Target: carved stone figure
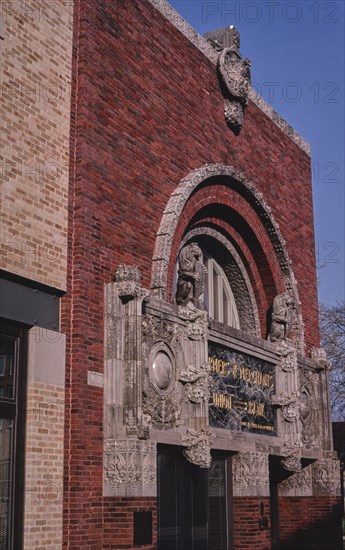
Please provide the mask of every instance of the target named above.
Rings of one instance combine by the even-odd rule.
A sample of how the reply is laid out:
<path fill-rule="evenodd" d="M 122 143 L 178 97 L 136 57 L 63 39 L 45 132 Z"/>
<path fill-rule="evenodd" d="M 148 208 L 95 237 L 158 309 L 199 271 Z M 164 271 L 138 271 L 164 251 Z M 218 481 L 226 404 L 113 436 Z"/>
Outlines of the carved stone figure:
<path fill-rule="evenodd" d="M 197 243 L 193 242 L 183 248 L 180 253 L 177 287 L 175 300 L 178 305 L 186 306 L 191 301 L 197 308 L 199 305 L 199 300 L 204 291 L 204 280 L 205 268 L 201 261 L 202 252 Z"/>
<path fill-rule="evenodd" d="M 291 306 L 293 302 L 291 298 L 288 293 L 283 293 L 276 296 L 273 303 L 273 308 L 272 312 L 270 332 L 268 337 L 268 341 L 275 342 L 287 339 L 287 335 L 289 334 L 293 319 L 293 315 Z"/>

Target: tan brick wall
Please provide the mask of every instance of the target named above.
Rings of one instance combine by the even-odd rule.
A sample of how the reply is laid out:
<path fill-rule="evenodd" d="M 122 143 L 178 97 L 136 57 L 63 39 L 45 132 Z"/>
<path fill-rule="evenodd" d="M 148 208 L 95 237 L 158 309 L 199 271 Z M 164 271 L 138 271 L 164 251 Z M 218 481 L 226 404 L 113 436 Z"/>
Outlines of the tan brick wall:
<path fill-rule="evenodd" d="M 57 550 L 62 548 L 63 477 L 64 410 L 64 389 L 46 384 L 35 383 L 28 386 L 28 403 L 26 449 L 25 515 L 24 532 L 24 550 Z"/>
<path fill-rule="evenodd" d="M 28 363 L 27 406 L 25 448 L 25 483 L 24 506 L 24 550 L 61 550 L 62 546 L 64 433 L 65 390 L 64 386 L 65 370 L 65 336 L 59 333 L 35 327 L 29 331 Z"/>
<path fill-rule="evenodd" d="M 2 0 L 0 4 L 4 25 L 4 40 L 0 40 L 1 54 L 1 101 L 0 107 L 1 125 L 0 146 L 1 150 L 0 165 L 2 214 L 1 231 L 1 265 L 6 270 L 61 289 L 66 289 L 67 224 L 67 206 L 70 114 L 73 2 L 64 0 L 21 0 L 9 2 Z"/>

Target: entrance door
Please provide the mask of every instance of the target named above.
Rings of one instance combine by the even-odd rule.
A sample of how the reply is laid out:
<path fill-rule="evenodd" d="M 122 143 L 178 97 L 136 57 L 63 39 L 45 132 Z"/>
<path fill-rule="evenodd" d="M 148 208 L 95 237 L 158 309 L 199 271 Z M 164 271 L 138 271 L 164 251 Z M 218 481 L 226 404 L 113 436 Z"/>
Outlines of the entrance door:
<path fill-rule="evenodd" d="M 203 469 L 188 462 L 183 456 L 180 450 L 175 452 L 164 450 L 158 452 L 158 550 L 229 550 L 229 544 L 227 482 L 227 459 L 222 457 L 213 457 L 211 469 Z"/>
<path fill-rule="evenodd" d="M 25 339 L 23 330 L 0 322 L 0 550 L 20 550 L 22 543 L 23 462 L 24 454 L 24 416 L 23 409 L 25 405 L 25 369 L 22 368 L 25 361 Z"/>

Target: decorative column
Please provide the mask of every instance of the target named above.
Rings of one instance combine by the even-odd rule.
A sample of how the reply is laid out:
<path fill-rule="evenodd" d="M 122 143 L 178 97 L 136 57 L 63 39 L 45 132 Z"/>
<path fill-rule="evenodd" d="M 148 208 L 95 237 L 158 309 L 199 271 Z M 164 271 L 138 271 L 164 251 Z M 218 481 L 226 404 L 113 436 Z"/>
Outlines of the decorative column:
<path fill-rule="evenodd" d="M 152 299 L 148 305 L 150 313 L 146 312 L 143 321 L 143 349 L 144 367 L 143 408 L 144 418 L 147 426 L 157 430 L 162 434 L 168 432 L 172 444 L 185 446 L 183 453 L 187 460 L 198 466 L 208 468 L 211 463 L 211 449 L 208 413 L 208 374 L 209 370 L 207 350 L 208 332 L 208 316 L 206 312 L 196 308 L 192 303 L 178 307 L 165 305 Z M 161 311 L 162 307 L 166 308 L 163 315 Z"/>
<path fill-rule="evenodd" d="M 122 496 L 156 496 L 156 444 L 148 441 L 149 433 L 148 428 L 144 426 L 142 406 L 143 373 L 142 356 L 142 311 L 143 301 L 149 292 L 140 285 L 140 273 L 138 267 L 120 266 L 116 270 L 114 282 L 106 286 L 105 293 L 105 417 L 105 474 L 104 487 L 105 495 Z"/>
<path fill-rule="evenodd" d="M 334 550 L 342 548 L 342 537 L 340 531 L 340 473 L 339 462 L 331 449 L 330 422 L 328 405 L 327 366 L 325 353 L 319 348 L 312 350 L 311 359 L 300 357 L 297 364 L 296 352 L 291 346 L 290 342 L 282 341 L 277 346 L 277 352 L 280 356 L 279 367 L 280 394 L 276 396 L 276 404 L 279 408 L 279 419 L 286 456 L 281 459 L 281 465 L 285 471 L 285 479 L 279 483 L 278 490 L 280 541 L 284 547 L 306 548 L 311 546 L 316 550 Z"/>
<path fill-rule="evenodd" d="M 205 268 L 202 261 L 202 251 L 196 242 L 192 242 L 180 249 L 177 288 L 173 306 L 151 298 L 147 308 L 150 312 L 145 313 L 143 323 L 143 351 L 145 365 L 143 409 L 147 425 L 162 432 L 170 430 L 168 437 L 173 444 L 185 447 L 183 454 L 188 461 L 200 467 L 209 468 L 211 464 L 211 448 L 208 409 L 209 394 L 208 383 L 208 314 L 203 308 L 203 300 Z"/>
<path fill-rule="evenodd" d="M 279 358 L 276 371 L 276 394 L 273 398 L 273 405 L 278 409 L 277 420 L 277 426 L 278 432 L 283 442 L 281 466 L 288 472 L 299 472 L 302 468 L 301 460 L 302 452 L 302 429 L 300 413 L 300 385 L 297 358 L 297 350 L 299 342 L 293 342 L 287 338 L 293 330 L 296 320 L 297 305 L 289 292 L 284 292 L 276 296 L 273 303 L 270 331 L 268 338 L 276 347 L 276 352 Z"/>
<path fill-rule="evenodd" d="M 207 346 L 208 338 L 208 331 L 207 327 L 208 319 L 207 313 L 196 308 L 190 303 L 185 307 L 179 307 L 179 317 L 183 320 L 185 325 L 181 341 L 185 365 L 179 372 L 179 380 L 183 384 L 185 393 L 184 408 L 184 422 L 187 430 L 181 437 L 181 443 L 187 447 L 183 454 L 191 462 L 202 467 L 209 468 L 211 464 L 211 456 L 210 452 L 211 446 L 210 437 L 211 431 L 209 427 L 208 408 L 208 350 Z"/>
<path fill-rule="evenodd" d="M 320 397 L 319 403 L 322 402 L 322 407 L 319 407 L 320 425 L 320 435 L 323 441 L 323 448 L 330 450 L 333 448 L 333 441 L 331 417 L 331 411 L 330 400 L 328 397 L 326 400 L 321 397 L 325 395 L 330 396 L 329 379 L 329 370 L 330 366 L 328 362 L 325 350 L 319 347 L 312 347 L 310 355 L 317 368 L 319 381 L 320 381 L 319 387 Z"/>
<path fill-rule="evenodd" d="M 302 466 L 301 462 L 302 450 L 302 428 L 300 414 L 299 371 L 298 373 L 297 354 L 296 349 L 289 343 L 282 341 L 277 347 L 276 351 L 280 359 L 277 365 L 277 378 L 276 394 L 273 400 L 273 404 L 278 408 L 277 423 L 278 432 L 281 436 L 283 443 L 282 451 L 284 456 L 281 461 L 283 468 L 290 472 L 297 472 L 301 470 Z"/>

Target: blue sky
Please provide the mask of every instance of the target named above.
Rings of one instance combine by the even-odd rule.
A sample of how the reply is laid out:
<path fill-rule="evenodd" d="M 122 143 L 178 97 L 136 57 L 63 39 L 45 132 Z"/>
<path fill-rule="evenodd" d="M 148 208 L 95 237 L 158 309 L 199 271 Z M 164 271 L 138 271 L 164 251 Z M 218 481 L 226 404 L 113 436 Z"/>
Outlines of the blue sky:
<path fill-rule="evenodd" d="M 282 0 L 231 0 L 225 1 L 169 0 L 170 4 L 201 34 L 233 24 L 241 33 L 241 54 L 251 59 L 252 85 L 311 145 L 313 172 L 313 193 L 319 287 L 319 301 L 330 305 L 345 299 L 345 270 L 344 247 L 345 243 L 344 142 L 345 131 L 344 96 L 344 5 L 345 1 L 307 0 L 294 1 Z"/>

